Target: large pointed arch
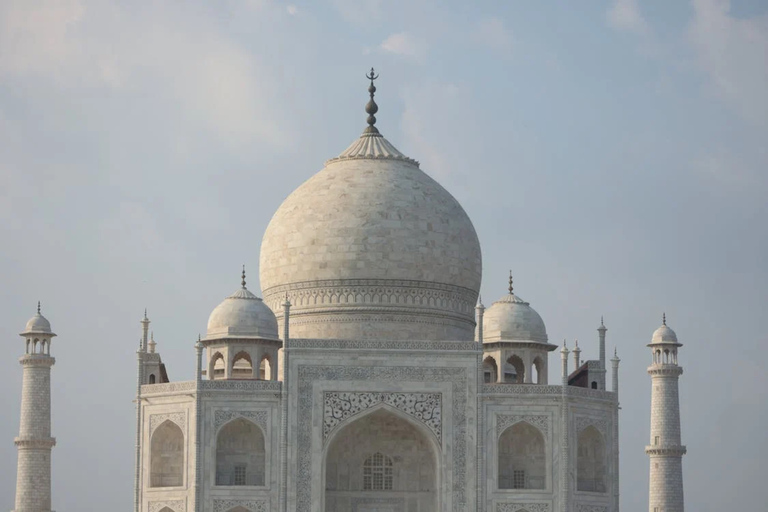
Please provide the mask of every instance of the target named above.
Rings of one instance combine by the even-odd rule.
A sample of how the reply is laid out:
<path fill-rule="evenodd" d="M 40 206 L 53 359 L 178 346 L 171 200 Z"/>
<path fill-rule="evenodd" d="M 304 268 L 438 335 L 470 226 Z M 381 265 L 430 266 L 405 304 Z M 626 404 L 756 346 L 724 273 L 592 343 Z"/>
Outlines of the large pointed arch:
<path fill-rule="evenodd" d="M 590 425 L 583 430 L 578 434 L 577 445 L 577 490 L 582 491 L 595 492 L 606 493 L 607 460 L 605 440 L 603 436 L 595 427 Z"/>
<path fill-rule="evenodd" d="M 184 435 L 180 427 L 170 420 L 166 420 L 156 428 L 152 434 L 150 444 L 150 487 L 177 487 L 183 485 L 184 475 L 185 448 Z"/>
<path fill-rule="evenodd" d="M 375 492 L 383 507 L 390 504 L 396 508 L 407 499 L 417 499 L 419 510 L 439 510 L 440 469 L 439 458 L 440 451 L 437 439 L 433 432 L 424 425 L 401 411 L 386 404 L 379 404 L 344 421 L 330 435 L 323 454 L 323 482 L 325 510 L 350 510 L 352 500 L 369 499 L 371 492 Z"/>
<path fill-rule="evenodd" d="M 242 417 L 238 417 L 228 422 L 219 429 L 216 438 L 216 472 L 215 485 L 220 486 L 264 486 L 266 477 L 266 462 L 265 435 L 261 428 L 254 423 Z"/>
<path fill-rule="evenodd" d="M 499 437 L 498 444 L 498 476 L 497 481 L 499 489 L 545 489 L 547 480 L 546 446 L 545 436 L 537 427 L 525 421 L 518 421 L 504 430 Z"/>

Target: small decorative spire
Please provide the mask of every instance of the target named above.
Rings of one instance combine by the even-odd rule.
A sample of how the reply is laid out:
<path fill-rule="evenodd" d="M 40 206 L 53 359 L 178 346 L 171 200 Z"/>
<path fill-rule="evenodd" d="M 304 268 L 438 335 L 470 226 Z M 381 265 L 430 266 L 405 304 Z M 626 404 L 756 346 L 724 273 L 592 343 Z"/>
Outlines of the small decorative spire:
<path fill-rule="evenodd" d="M 37 313 L 38 315 L 41 314 L 41 303 L 42 302 L 38 301 L 37 306 Z"/>
<path fill-rule="evenodd" d="M 241 281 L 241 285 L 244 290 L 246 287 L 246 280 L 245 265 L 243 265 L 242 268 Z"/>
<path fill-rule="evenodd" d="M 509 294 L 512 295 L 513 295 L 513 279 L 512 272 L 510 269 L 509 274 L 509 288 L 508 286 Z"/>
<path fill-rule="evenodd" d="M 664 311 L 663 316 L 663 325 L 666 326 L 666 315 Z"/>
<path fill-rule="evenodd" d="M 378 107 L 374 99 L 376 88 L 373 81 L 378 78 L 379 75 L 375 74 L 374 68 L 371 68 L 371 72 L 365 76 L 370 80 L 370 85 L 368 89 L 370 96 L 370 100 L 366 105 L 365 110 L 368 115 L 367 122 L 369 126 L 363 132 L 367 134 L 377 134 L 379 133 L 378 129 L 374 126 L 376 122 L 375 114 L 378 112 Z"/>

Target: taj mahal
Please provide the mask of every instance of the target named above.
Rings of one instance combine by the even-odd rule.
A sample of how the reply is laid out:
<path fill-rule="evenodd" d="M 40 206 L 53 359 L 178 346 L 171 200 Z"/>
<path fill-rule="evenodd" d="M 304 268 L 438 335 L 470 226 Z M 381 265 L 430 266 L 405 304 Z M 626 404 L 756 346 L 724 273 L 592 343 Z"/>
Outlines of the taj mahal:
<path fill-rule="evenodd" d="M 171 382 L 145 313 L 141 323 L 141 341 L 137 354 L 134 512 L 619 512 L 619 357 L 606 348 L 608 328 L 597 318 L 594 343 L 570 346 L 550 341 L 543 318 L 519 295 L 511 276 L 485 276 L 498 285 L 499 297 L 486 308 L 479 296 L 482 273 L 481 245 L 470 218 L 455 198 L 421 168 L 419 162 L 396 149 L 376 128 L 375 75 L 371 69 L 366 128 L 358 138 L 288 196 L 275 213 L 263 235 L 259 263 L 261 297 L 248 288 L 245 268 L 236 289 L 211 312 L 205 335 L 196 342 L 195 380 Z M 18 343 L 23 374 L 15 512 L 51 512 L 51 452 L 57 441 L 52 437 L 50 395 L 54 331 L 39 307 Z M 678 391 L 680 343 L 664 317 L 661 327 L 649 333 L 650 436 L 646 449 L 650 471 L 648 512 L 684 512 L 682 458 Z M 559 365 L 559 381 L 549 382 L 549 364 Z M 66 380 L 67 369 L 53 377 Z M 582 349 L 595 357 L 582 358 Z"/>

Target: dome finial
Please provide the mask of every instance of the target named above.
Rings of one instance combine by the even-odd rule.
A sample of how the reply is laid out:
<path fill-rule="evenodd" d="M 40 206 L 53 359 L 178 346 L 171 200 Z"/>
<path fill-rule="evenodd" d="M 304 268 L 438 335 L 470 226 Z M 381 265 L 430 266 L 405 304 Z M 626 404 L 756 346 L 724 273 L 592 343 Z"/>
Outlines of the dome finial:
<path fill-rule="evenodd" d="M 508 286 L 509 294 L 512 295 L 513 295 L 513 279 L 512 272 L 510 269 L 509 274 L 509 288 Z"/>
<path fill-rule="evenodd" d="M 241 284 L 242 288 L 246 289 L 246 280 L 245 265 L 243 265 L 242 268 L 241 280 Z"/>
<path fill-rule="evenodd" d="M 666 326 L 666 315 L 664 311 L 663 316 L 663 325 Z"/>
<path fill-rule="evenodd" d="M 38 301 L 37 306 L 37 314 L 41 314 L 41 303 L 42 302 Z"/>
<path fill-rule="evenodd" d="M 374 95 L 376 88 L 373 83 L 375 79 L 377 79 L 379 75 L 375 74 L 373 66 L 370 73 L 365 76 L 371 81 L 368 90 L 370 94 L 370 99 L 365 108 L 366 113 L 369 114 L 367 120 L 368 126 L 363 132 L 367 134 L 377 134 L 379 133 L 378 129 L 374 126 L 376 122 L 375 114 L 377 113 L 378 107 L 374 100 Z"/>

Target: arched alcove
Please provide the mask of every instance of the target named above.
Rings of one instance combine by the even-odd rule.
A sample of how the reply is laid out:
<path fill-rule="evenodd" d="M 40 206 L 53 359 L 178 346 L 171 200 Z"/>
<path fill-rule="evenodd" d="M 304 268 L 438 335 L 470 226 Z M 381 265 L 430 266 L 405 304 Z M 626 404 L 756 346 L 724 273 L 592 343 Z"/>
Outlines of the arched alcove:
<path fill-rule="evenodd" d="M 254 378 L 251 356 L 246 351 L 240 351 L 233 359 L 231 378 L 240 379 L 250 379 Z"/>
<path fill-rule="evenodd" d="M 514 424 L 505 430 L 499 438 L 498 447 L 498 489 L 546 489 L 546 459 L 545 440 L 541 431 L 529 423 L 523 421 Z"/>
<path fill-rule="evenodd" d="M 209 362 L 208 375 L 209 380 L 213 380 L 224 379 L 226 376 L 226 366 L 224 356 L 219 352 L 214 353 Z"/>
<path fill-rule="evenodd" d="M 238 418 L 225 425 L 218 433 L 216 445 L 216 485 L 257 486 L 265 486 L 265 441 L 264 434 L 258 426 L 243 418 Z"/>
<path fill-rule="evenodd" d="M 152 435 L 150 446 L 150 487 L 175 487 L 183 485 L 184 449 L 184 436 L 180 427 L 168 419 L 155 429 Z"/>
<path fill-rule="evenodd" d="M 488 355 L 483 362 L 484 382 L 487 383 L 496 383 L 498 379 L 498 367 L 496 362 L 494 358 Z"/>
<path fill-rule="evenodd" d="M 519 384 L 524 383 L 525 371 L 525 366 L 521 358 L 517 355 L 513 355 L 507 359 L 507 363 L 513 367 L 515 371 L 514 381 L 508 378 L 505 371 L 505 381 L 513 382 Z"/>
<path fill-rule="evenodd" d="M 265 355 L 262 359 L 259 366 L 259 378 L 262 380 L 273 380 L 272 363 L 268 355 Z"/>
<path fill-rule="evenodd" d="M 412 503 L 409 508 L 428 511 L 437 510 L 439 478 L 435 442 L 425 430 L 417 426 L 409 419 L 385 406 L 351 421 L 337 433 L 330 442 L 325 455 L 325 511 L 354 512 L 353 503 L 375 496 L 381 510 L 403 510 L 403 503 Z"/>
<path fill-rule="evenodd" d="M 591 425 L 579 433 L 577 443 L 577 490 L 581 491 L 598 492 L 605 493 L 606 489 L 605 481 L 606 473 L 605 441 L 600 432 Z"/>

